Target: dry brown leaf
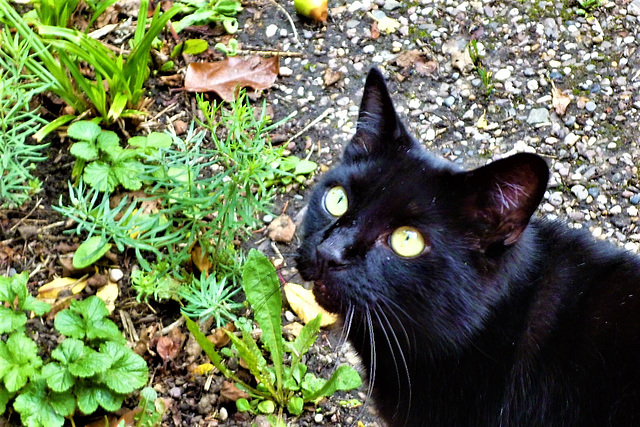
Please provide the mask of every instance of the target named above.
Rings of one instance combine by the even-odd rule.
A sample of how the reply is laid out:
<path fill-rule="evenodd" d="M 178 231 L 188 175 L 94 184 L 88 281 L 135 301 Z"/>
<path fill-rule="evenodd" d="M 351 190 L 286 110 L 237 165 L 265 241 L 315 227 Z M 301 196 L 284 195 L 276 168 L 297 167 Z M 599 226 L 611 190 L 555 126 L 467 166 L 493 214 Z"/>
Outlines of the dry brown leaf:
<path fill-rule="evenodd" d="M 284 292 L 289 304 L 291 308 L 305 324 L 314 319 L 318 314 L 322 314 L 321 327 L 325 327 L 331 325 L 337 321 L 337 316 L 324 310 L 316 301 L 311 290 L 306 289 L 300 285 L 288 282 L 284 286 Z"/>
<path fill-rule="evenodd" d="M 207 335 L 207 339 L 211 342 L 217 347 L 219 348 L 223 347 L 229 343 L 230 339 L 225 330 L 232 332 L 236 329 L 233 323 L 227 323 L 224 328 L 216 328 L 211 335 Z"/>
<path fill-rule="evenodd" d="M 80 293 L 87 285 L 87 279 L 80 280 L 73 278 L 66 277 L 62 278 L 56 278 L 52 281 L 42 286 L 38 290 L 38 294 L 37 298 L 50 304 L 56 301 L 61 293 L 63 297 Z"/>
<path fill-rule="evenodd" d="M 191 259 L 193 263 L 198 269 L 200 272 L 204 272 L 207 277 L 212 266 L 211 261 L 206 252 L 202 250 L 202 248 L 198 243 L 193 248 L 191 252 Z"/>
<path fill-rule="evenodd" d="M 279 57 L 266 58 L 258 56 L 251 56 L 247 57 L 229 57 L 221 61 L 210 63 L 190 63 L 187 68 L 184 85 L 186 90 L 192 92 L 216 92 L 224 101 L 233 101 L 239 87 L 250 87 L 256 90 L 263 90 L 271 87 L 275 81 L 279 72 Z"/>
<path fill-rule="evenodd" d="M 294 222 L 291 217 L 285 214 L 281 214 L 270 223 L 267 229 L 268 236 L 272 241 L 287 243 L 291 242 L 295 234 L 296 226 Z"/>
<path fill-rule="evenodd" d="M 372 25 L 371 26 L 371 37 L 374 41 L 375 40 L 380 37 L 380 32 L 378 28 L 378 24 L 377 21 L 373 21 Z"/>
<path fill-rule="evenodd" d="M 250 397 L 248 393 L 237 388 L 235 384 L 228 381 L 224 381 L 222 387 L 220 391 L 220 395 L 225 398 L 229 401 L 236 401 L 241 398 L 247 399 Z"/>
<path fill-rule="evenodd" d="M 108 284 L 97 290 L 96 295 L 102 300 L 103 300 L 110 314 L 112 313 L 115 308 L 115 302 L 119 294 L 119 288 L 117 284 L 108 280 Z"/>
<path fill-rule="evenodd" d="M 556 112 L 559 116 L 563 116 L 565 113 L 567 108 L 571 101 L 571 97 L 568 95 L 563 93 L 560 89 L 556 87 L 552 81 L 552 105 Z"/>
<path fill-rule="evenodd" d="M 333 85 L 342 79 L 343 75 L 341 72 L 332 70 L 333 69 L 327 68 L 324 73 L 323 75 L 323 79 L 325 87 L 328 87 Z"/>
<path fill-rule="evenodd" d="M 156 346 L 156 350 L 158 354 L 163 360 L 164 363 L 174 359 L 178 354 L 180 350 L 180 342 L 176 341 L 176 340 L 169 336 L 163 336 L 158 339 Z"/>
<path fill-rule="evenodd" d="M 414 49 L 403 52 L 396 56 L 391 62 L 401 68 L 400 72 L 403 74 L 408 75 L 412 68 L 419 74 L 425 76 L 434 74 L 437 70 L 439 65 L 437 61 L 427 59 L 426 53 Z"/>

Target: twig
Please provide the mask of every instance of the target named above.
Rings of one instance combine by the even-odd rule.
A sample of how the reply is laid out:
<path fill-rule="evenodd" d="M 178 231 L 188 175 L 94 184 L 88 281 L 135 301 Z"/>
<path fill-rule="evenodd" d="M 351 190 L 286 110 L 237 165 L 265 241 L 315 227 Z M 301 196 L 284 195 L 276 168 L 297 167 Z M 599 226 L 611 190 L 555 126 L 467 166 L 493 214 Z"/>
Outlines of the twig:
<path fill-rule="evenodd" d="M 42 268 L 44 264 L 45 267 L 49 262 L 51 257 L 51 255 L 48 255 L 44 262 L 38 264 L 35 269 L 30 272 L 29 277 L 30 278 L 37 274 Z"/>
<path fill-rule="evenodd" d="M 169 332 L 177 327 L 181 326 L 185 322 L 185 318 L 184 317 L 180 317 L 180 318 L 171 324 L 162 329 L 158 332 L 157 331 L 156 336 L 163 336 L 168 334 Z"/>
<path fill-rule="evenodd" d="M 298 34 L 293 21 L 289 13 L 275 0 L 271 0 L 271 2 L 283 12 L 286 16 L 292 28 L 293 33 L 296 44 L 298 47 L 302 47 L 302 46 L 298 38 Z"/>
<path fill-rule="evenodd" d="M 314 126 L 323 119 L 334 111 L 334 107 L 330 107 L 325 110 L 325 111 L 303 128 L 303 129 L 287 140 L 287 144 L 303 134 L 309 129 Z"/>
<path fill-rule="evenodd" d="M 39 198 L 36 203 L 35 205 L 27 215 L 23 217 L 12 227 L 11 226 L 10 232 L 12 232 L 25 220 L 38 208 L 43 199 Z"/>
<path fill-rule="evenodd" d="M 293 52 L 274 50 L 256 50 L 238 49 L 236 52 L 243 55 L 249 55 L 253 54 L 265 56 L 273 56 L 294 57 L 303 57 L 305 54 L 302 52 Z"/>

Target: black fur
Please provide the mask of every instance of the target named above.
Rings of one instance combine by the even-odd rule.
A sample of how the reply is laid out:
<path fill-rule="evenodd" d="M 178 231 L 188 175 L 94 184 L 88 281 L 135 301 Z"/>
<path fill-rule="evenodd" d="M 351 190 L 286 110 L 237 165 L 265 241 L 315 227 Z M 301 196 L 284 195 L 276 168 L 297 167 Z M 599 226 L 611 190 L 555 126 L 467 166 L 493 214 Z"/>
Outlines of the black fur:
<path fill-rule="evenodd" d="M 302 277 L 315 283 L 314 292 L 319 303 L 344 318 L 349 339 L 362 357 L 373 386 L 374 405 L 389 425 L 427 426 L 640 426 L 640 259 L 603 242 L 596 243 L 586 232 L 571 230 L 558 224 L 530 218 L 543 196 L 549 175 L 545 161 L 533 154 L 519 154 L 468 172 L 426 153 L 409 135 L 395 113 L 381 73 L 373 69 L 367 78 L 356 135 L 345 150 L 342 163 L 326 174 L 312 193 L 304 223 L 303 239 L 297 262 Z M 389 248 L 389 235 L 401 225 L 420 229 L 428 248 L 416 258 L 401 258 Z M 343 217 L 333 218 L 322 205 L 325 192 L 337 184 L 345 188 L 350 205 Z"/>

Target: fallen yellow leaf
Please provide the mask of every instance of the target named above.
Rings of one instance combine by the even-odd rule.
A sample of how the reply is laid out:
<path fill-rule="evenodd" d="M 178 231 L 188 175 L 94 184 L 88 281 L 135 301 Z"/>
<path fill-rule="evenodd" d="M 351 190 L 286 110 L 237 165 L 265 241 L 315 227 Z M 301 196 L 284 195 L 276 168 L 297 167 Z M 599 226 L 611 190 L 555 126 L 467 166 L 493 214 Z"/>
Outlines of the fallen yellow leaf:
<path fill-rule="evenodd" d="M 195 367 L 193 370 L 193 374 L 198 375 L 205 375 L 210 372 L 214 369 L 213 365 L 209 363 L 205 363 Z"/>
<path fill-rule="evenodd" d="M 284 292 L 291 308 L 305 324 L 314 319 L 318 314 L 322 314 L 321 327 L 325 327 L 334 324 L 337 320 L 337 315 L 328 312 L 321 307 L 316 301 L 311 290 L 306 289 L 300 285 L 288 282 L 284 286 Z"/>
<path fill-rule="evenodd" d="M 111 314 L 115 308 L 115 302 L 119 294 L 119 289 L 117 284 L 113 282 L 109 281 L 106 285 L 101 288 L 97 290 L 96 294 L 100 299 L 104 301 L 106 306 Z"/>
<path fill-rule="evenodd" d="M 385 32 L 388 34 L 394 33 L 397 29 L 401 27 L 400 22 L 395 19 L 386 16 L 385 12 L 378 10 L 374 10 L 373 12 L 369 12 L 369 16 L 377 22 L 378 30 L 381 32 Z"/>
<path fill-rule="evenodd" d="M 487 128 L 488 126 L 488 122 L 486 118 L 486 110 L 481 116 L 476 123 L 476 127 L 481 130 L 483 130 Z"/>
<path fill-rule="evenodd" d="M 56 278 L 50 282 L 42 286 L 38 290 L 38 299 L 50 303 L 55 302 L 61 292 L 64 292 L 66 297 L 70 293 L 74 295 L 79 293 L 86 287 L 87 283 L 86 277 L 82 279 L 65 277 L 63 278 Z"/>

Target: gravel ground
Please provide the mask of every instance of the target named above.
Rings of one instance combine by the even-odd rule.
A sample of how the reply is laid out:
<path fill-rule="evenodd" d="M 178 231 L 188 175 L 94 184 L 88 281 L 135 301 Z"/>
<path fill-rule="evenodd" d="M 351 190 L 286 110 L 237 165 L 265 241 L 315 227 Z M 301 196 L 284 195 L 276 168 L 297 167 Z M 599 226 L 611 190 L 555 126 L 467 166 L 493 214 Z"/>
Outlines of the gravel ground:
<path fill-rule="evenodd" d="M 308 154 L 326 170 L 338 157 L 354 131 L 365 76 L 371 67 L 379 67 L 387 77 L 396 108 L 416 138 L 434 153 L 471 168 L 519 151 L 536 152 L 546 157 L 553 173 L 539 213 L 546 218 L 559 220 L 574 228 L 587 227 L 596 238 L 610 240 L 636 253 L 640 248 L 638 209 L 640 205 L 640 181 L 638 177 L 640 130 L 640 0 L 604 1 L 592 10 L 583 10 L 573 1 L 434 1 L 358 0 L 347 2 L 330 2 L 329 19 L 325 26 L 312 25 L 295 16 L 292 5 L 286 5 L 297 30 L 297 38 L 284 14 L 268 2 L 249 7 L 245 29 L 238 37 L 245 45 L 303 53 L 303 57 L 288 57 L 281 61 L 281 79 L 267 97 L 278 117 L 297 109 L 298 115 L 290 124 L 292 134 L 317 118 L 322 119 L 288 147 L 294 152 Z M 296 277 L 290 254 L 296 249 L 291 245 L 280 245 L 285 276 Z M 468 52 L 474 39 L 479 56 L 474 63 L 492 75 L 484 83 Z M 294 215 L 304 207 L 306 194 L 302 190 L 292 198 Z M 382 13 L 398 23 L 391 32 L 383 31 Z M 369 411 L 356 417 L 368 425 L 380 424 Z M 333 424 L 326 417 L 316 424 Z M 556 103 L 570 101 L 566 109 Z"/>
<path fill-rule="evenodd" d="M 298 149 L 317 149 L 310 158 L 330 167 L 354 131 L 364 79 L 370 66 L 383 69 L 398 110 L 415 136 L 432 152 L 472 167 L 515 152 L 534 151 L 548 158 L 553 174 L 539 213 L 549 218 L 562 220 L 573 228 L 588 227 L 597 238 L 615 240 L 629 250 L 639 251 L 638 210 L 640 199 L 640 185 L 638 175 L 640 132 L 640 0 L 605 1 L 594 9 L 583 14 L 576 1 L 517 1 L 491 2 L 449 0 L 433 1 L 358 0 L 351 2 L 330 2 L 330 17 L 325 26 L 314 26 L 299 20 L 289 6 L 298 34 L 297 42 L 285 15 L 269 3 L 247 10 L 250 16 L 239 39 L 248 45 L 268 46 L 287 51 L 304 51 L 304 57 L 283 58 L 279 83 L 269 96 L 275 111 L 284 115 L 296 108 L 300 113 L 294 121 L 299 128 L 329 110 L 329 114 L 311 130 L 296 140 Z M 490 73 L 493 90 L 490 95 L 466 53 L 470 40 L 476 40 L 482 66 Z M 552 87 L 570 96 L 570 103 L 562 116 L 553 109 Z M 373 19 L 382 13 L 398 22 L 395 32 L 376 31 Z"/>

